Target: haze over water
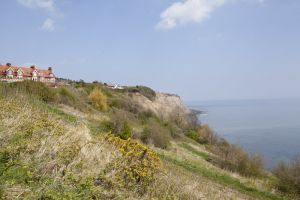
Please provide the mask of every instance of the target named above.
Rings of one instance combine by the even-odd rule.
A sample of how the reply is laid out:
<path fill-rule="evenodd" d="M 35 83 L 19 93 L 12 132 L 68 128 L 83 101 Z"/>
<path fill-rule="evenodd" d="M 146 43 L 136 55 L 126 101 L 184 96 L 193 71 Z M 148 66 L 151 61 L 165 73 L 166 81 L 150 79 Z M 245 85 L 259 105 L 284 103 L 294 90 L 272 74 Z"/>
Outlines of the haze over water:
<path fill-rule="evenodd" d="M 207 123 L 220 135 L 232 143 L 239 144 L 246 150 L 249 152 L 260 153 L 264 158 L 266 167 L 270 168 L 276 164 L 279 160 L 287 160 L 293 158 L 296 154 L 300 154 L 300 99 L 278 99 L 274 100 L 249 100 L 227 101 L 204 101 L 189 103 L 188 105 L 192 108 L 206 112 L 199 117 L 202 123 Z"/>

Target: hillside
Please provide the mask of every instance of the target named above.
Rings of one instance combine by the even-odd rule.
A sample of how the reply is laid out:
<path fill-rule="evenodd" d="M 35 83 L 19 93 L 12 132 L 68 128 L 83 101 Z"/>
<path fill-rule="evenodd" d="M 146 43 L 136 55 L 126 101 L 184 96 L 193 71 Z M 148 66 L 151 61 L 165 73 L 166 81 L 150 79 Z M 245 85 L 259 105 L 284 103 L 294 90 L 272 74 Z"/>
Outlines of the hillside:
<path fill-rule="evenodd" d="M 0 199 L 209 199 L 264 199 L 268 200 L 287 199 L 298 199 L 295 195 L 279 192 L 277 178 L 262 168 L 262 159 L 257 155 L 248 155 L 240 147 L 230 144 L 218 136 L 206 125 L 201 126 L 197 124 L 195 118 L 183 104 L 178 96 L 155 92 L 149 88 L 141 86 L 135 87 L 128 87 L 123 90 L 113 90 L 99 83 L 72 82 L 69 86 L 50 88 L 40 83 L 26 82 L 8 84 L 0 83 Z"/>

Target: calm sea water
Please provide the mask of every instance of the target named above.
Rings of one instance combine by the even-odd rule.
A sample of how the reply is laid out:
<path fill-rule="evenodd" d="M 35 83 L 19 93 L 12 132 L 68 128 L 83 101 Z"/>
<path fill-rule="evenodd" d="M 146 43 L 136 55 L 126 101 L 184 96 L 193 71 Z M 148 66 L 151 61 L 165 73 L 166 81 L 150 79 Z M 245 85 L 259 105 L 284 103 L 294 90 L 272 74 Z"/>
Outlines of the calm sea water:
<path fill-rule="evenodd" d="M 282 99 L 278 100 L 251 100 L 229 101 L 205 101 L 188 103 L 189 107 L 195 109 L 206 112 L 199 117 L 202 123 L 207 123 L 220 135 L 232 143 L 239 144 L 248 152 L 259 153 L 264 157 L 266 168 L 272 168 L 279 160 L 288 160 L 292 158 L 297 154 L 300 154 L 300 99 Z"/>

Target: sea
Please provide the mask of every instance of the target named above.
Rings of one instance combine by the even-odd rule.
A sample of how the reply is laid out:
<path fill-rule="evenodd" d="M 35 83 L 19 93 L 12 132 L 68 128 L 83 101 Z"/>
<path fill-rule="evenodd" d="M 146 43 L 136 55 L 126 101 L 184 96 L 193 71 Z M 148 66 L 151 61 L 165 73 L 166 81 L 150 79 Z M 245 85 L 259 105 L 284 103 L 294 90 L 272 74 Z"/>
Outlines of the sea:
<path fill-rule="evenodd" d="M 300 99 L 266 99 L 262 100 L 237 100 L 215 101 L 200 101 L 188 102 L 187 105 L 192 109 L 202 111 L 202 114 L 199 114 L 199 119 L 202 124 L 207 124 L 217 132 L 221 136 L 231 143 L 241 145 L 248 153 L 258 153 L 262 155 L 264 159 L 266 169 L 272 169 L 279 161 L 288 161 L 297 155 L 300 155 Z"/>

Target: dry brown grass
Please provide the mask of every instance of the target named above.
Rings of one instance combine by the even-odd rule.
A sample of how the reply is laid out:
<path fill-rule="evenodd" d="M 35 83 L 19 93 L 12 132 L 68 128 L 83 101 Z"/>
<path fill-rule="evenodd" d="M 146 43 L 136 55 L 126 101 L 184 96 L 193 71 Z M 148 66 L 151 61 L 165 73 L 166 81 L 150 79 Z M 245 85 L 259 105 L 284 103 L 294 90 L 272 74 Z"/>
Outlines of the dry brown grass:
<path fill-rule="evenodd" d="M 255 188 L 256 190 L 268 192 L 274 192 L 274 185 L 273 181 L 268 178 L 262 178 L 246 177 L 242 176 L 237 173 L 228 171 L 215 166 L 207 161 L 203 158 L 196 155 L 184 148 L 176 142 L 172 142 L 170 147 L 168 151 L 157 149 L 160 153 L 180 160 L 184 162 L 192 163 L 197 166 L 200 166 L 206 170 L 217 173 L 226 175 L 238 180 L 241 183 L 249 187 Z M 235 191 L 229 187 L 223 186 L 222 191 L 230 196 L 224 196 L 224 198 L 230 199 L 237 199 L 241 198 L 252 199 L 245 195 Z M 205 150 L 204 146 L 193 144 L 189 144 L 198 151 L 202 152 L 209 155 L 216 156 L 210 153 L 209 151 Z M 207 183 L 211 191 L 214 188 L 218 188 L 220 185 L 217 183 L 206 179 L 206 178 L 202 177 Z M 206 195 L 204 199 L 215 198 L 216 197 L 208 197 Z M 235 194 L 234 198 L 229 195 L 233 192 Z M 180 179 L 182 178 L 179 174 L 176 178 Z M 194 176 L 198 176 L 195 173 Z M 181 169 L 183 171 L 187 171 L 182 169 Z M 206 193 L 207 195 L 210 193 Z M 172 165 L 169 166 L 172 167 Z"/>
<path fill-rule="evenodd" d="M 248 200 L 253 199 L 232 189 L 213 182 L 205 178 L 169 164 L 165 163 L 164 167 L 165 171 L 165 174 L 158 178 L 153 190 L 150 194 L 152 198 L 157 199 L 172 199 L 193 200 L 197 200 L 201 199 L 206 200 L 218 200 L 222 199 L 226 200 L 233 199 Z"/>
<path fill-rule="evenodd" d="M 113 159 L 115 150 L 102 139 L 93 138 L 89 133 L 89 129 L 83 124 L 73 125 L 69 125 L 59 117 L 47 112 L 47 110 L 41 110 L 28 102 L 20 106 L 20 100 L 16 99 L 0 99 L 0 126 L 4 128 L 0 136 L 0 142 L 1 146 L 0 151 L 1 155 L 10 155 L 12 162 L 30 169 L 30 173 L 33 177 L 40 176 L 53 177 L 50 179 L 63 181 L 64 177 L 70 174 L 81 176 L 79 177 L 97 175 L 105 165 Z M 22 198 L 25 197 L 32 198 L 36 195 L 42 194 L 43 185 L 35 189 L 38 193 L 32 194 L 34 190 L 26 188 L 26 184 L 15 184 L 2 185 L 3 191 L 3 198 L 8 199 L 14 199 L 18 197 Z M 13 169 L 7 168 L 8 171 L 1 172 L 5 174 Z M 32 163 L 38 163 L 38 165 L 33 167 Z M 10 181 L 8 174 L 4 176 Z"/>
<path fill-rule="evenodd" d="M 126 146 L 116 146 L 111 144 L 104 135 L 91 135 L 89 130 L 84 121 L 70 124 L 63 120 L 61 117 L 40 108 L 40 106 L 35 106 L 30 103 L 26 103 L 19 107 L 20 99 L 0 99 L 0 125 L 1 129 L 0 140 L 0 160 L 4 159 L 4 166 L 0 162 L 0 198 L 9 199 L 23 198 L 34 199 L 42 198 L 59 199 L 65 198 L 68 199 L 73 195 L 81 195 L 85 194 L 91 197 L 94 195 L 101 199 L 129 198 L 138 200 L 140 195 L 134 190 L 121 188 L 115 184 L 106 186 L 105 183 L 95 183 L 96 179 L 106 173 L 104 177 L 115 182 L 116 174 L 111 172 L 123 172 L 120 167 L 127 169 L 129 163 L 138 168 L 133 168 L 133 172 L 136 173 L 136 169 L 140 169 L 138 163 L 142 166 L 146 163 L 142 160 L 140 161 L 135 158 L 140 153 L 131 153 L 131 147 L 125 155 L 121 150 Z M 141 170 L 139 173 L 143 179 L 143 191 L 146 191 L 148 186 L 147 177 L 148 171 Z M 153 164 L 150 158 L 145 169 Z M 128 180 L 126 174 L 117 178 Z M 14 163 L 11 167 L 5 168 L 11 161 Z M 26 171 L 23 173 L 19 172 L 19 166 Z M 155 153 L 149 149 L 146 155 Z M 156 172 L 156 168 L 150 172 L 153 176 Z M 16 170 L 15 175 L 11 176 L 12 170 Z M 139 144 L 136 142 L 130 142 L 134 146 Z M 139 145 L 140 149 L 144 150 L 145 146 Z M 121 165 L 116 165 L 116 161 L 120 161 Z M 22 178 L 17 181 L 14 176 Z M 110 173 L 106 172 L 109 165 Z M 135 181 L 139 181 L 138 176 Z M 116 183 L 121 180 L 117 179 Z M 9 158 L 13 160 L 7 160 Z"/>

